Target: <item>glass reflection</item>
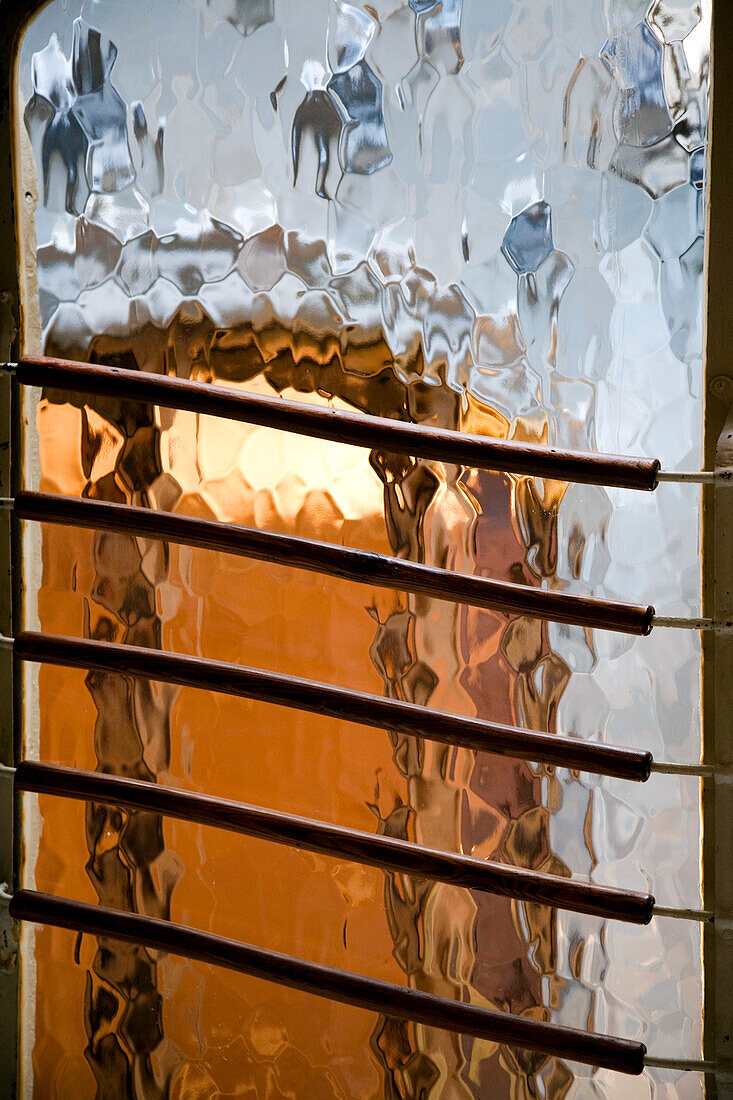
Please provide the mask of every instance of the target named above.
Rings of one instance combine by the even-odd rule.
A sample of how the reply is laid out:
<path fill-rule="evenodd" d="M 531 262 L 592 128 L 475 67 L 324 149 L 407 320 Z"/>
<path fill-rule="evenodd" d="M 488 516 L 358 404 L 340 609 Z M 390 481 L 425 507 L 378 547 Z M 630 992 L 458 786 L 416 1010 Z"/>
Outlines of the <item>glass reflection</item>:
<path fill-rule="evenodd" d="M 109 362 L 498 436 L 659 456 L 667 466 L 695 464 L 700 452 L 704 177 L 709 61 L 709 13 L 693 2 L 657 0 L 644 18 L 616 6 L 525 3 L 318 0 L 305 18 L 298 0 L 52 3 L 31 22 L 21 50 L 20 83 L 40 187 L 35 226 L 43 348 L 51 354 Z M 655 636 L 638 641 L 487 613 L 118 535 L 45 531 L 38 612 L 44 629 L 203 654 L 363 688 L 447 710 L 642 747 L 682 760 L 700 757 L 700 654 L 694 640 Z M 540 1018 L 642 1038 L 658 1054 L 700 1054 L 701 978 L 699 934 L 660 920 L 642 932 L 232 838 L 148 816 L 90 807 L 83 822 L 72 806 L 44 799 L 35 882 L 44 887 L 186 922 L 418 988 Z M 48 393 L 37 410 L 43 488 L 197 514 L 338 542 L 513 581 L 655 603 L 675 614 L 699 604 L 695 490 L 667 487 L 648 500 L 633 494 L 466 471 L 108 401 L 82 406 Z M 699 792 L 695 780 L 659 778 L 642 788 L 460 751 L 252 704 L 116 677 L 43 670 L 40 682 L 41 752 L 45 757 L 208 791 L 534 868 L 654 891 L 666 905 L 699 901 Z M 138 950 L 84 942 L 76 966 L 63 933 L 38 932 L 35 1089 L 100 1096 L 567 1097 L 613 1095 L 612 1076 L 363 1014 Z M 701 1096 L 699 1078 L 649 1074 L 642 1087 L 662 1098 Z"/>

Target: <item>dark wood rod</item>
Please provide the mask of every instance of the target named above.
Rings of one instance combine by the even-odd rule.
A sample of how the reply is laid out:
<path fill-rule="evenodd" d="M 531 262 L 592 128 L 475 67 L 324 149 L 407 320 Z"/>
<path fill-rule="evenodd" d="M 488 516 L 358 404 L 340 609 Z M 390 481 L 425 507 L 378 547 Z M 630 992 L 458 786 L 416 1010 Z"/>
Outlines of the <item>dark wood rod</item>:
<path fill-rule="evenodd" d="M 270 561 L 358 582 L 413 592 L 508 613 L 518 613 L 559 622 L 640 635 L 651 632 L 655 608 L 601 600 L 461 574 L 372 553 L 296 537 L 128 505 L 22 491 L 15 498 L 14 513 L 21 519 L 118 531 Z"/>
<path fill-rule="evenodd" d="M 450 884 L 591 915 L 643 925 L 651 921 L 655 900 L 651 895 L 574 881 L 555 876 L 423 847 L 399 839 L 373 834 L 231 801 L 133 779 L 34 762 L 22 762 L 15 773 L 15 789 L 143 810 L 223 829 L 396 872 L 423 876 Z"/>
<path fill-rule="evenodd" d="M 239 696 L 471 749 L 636 781 L 647 781 L 651 772 L 652 754 L 544 733 L 534 732 L 437 711 L 409 703 L 339 687 L 242 666 L 129 645 L 21 631 L 13 643 L 15 657 L 21 660 L 137 676 Z"/>
<path fill-rule="evenodd" d="M 367 1010 L 557 1057 L 634 1075 L 643 1073 L 646 1047 L 640 1043 L 538 1021 L 443 998 L 292 957 L 155 918 L 21 889 L 14 894 L 9 906 L 12 918 L 129 942 L 244 973 L 250 976 Z"/>
<path fill-rule="evenodd" d="M 19 383 L 77 393 L 98 395 L 231 419 L 327 440 L 478 468 L 573 482 L 607 485 L 649 491 L 656 489 L 659 460 L 579 452 L 455 432 L 422 425 L 313 406 L 172 377 L 107 366 L 28 356 L 19 361 L 16 373 Z"/>

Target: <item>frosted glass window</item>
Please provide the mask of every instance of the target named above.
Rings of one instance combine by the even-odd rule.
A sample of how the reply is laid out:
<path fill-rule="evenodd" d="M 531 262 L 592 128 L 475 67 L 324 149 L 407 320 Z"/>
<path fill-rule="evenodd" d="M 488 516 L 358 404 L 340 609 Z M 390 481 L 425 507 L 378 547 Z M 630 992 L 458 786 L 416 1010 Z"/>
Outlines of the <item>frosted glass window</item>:
<path fill-rule="evenodd" d="M 665 468 L 699 468 L 702 443 L 703 261 L 710 52 L 710 0 L 372 0 L 52 0 L 30 21 L 20 49 L 18 140 L 26 189 L 38 198 L 23 227 L 24 268 L 38 273 L 26 286 L 26 350 L 139 368 L 487 435 L 660 458 Z M 699 926 L 660 918 L 642 930 L 399 876 L 170 820 L 41 798 L 25 877 L 40 889 L 149 913 L 433 993 L 550 1021 L 641 1039 L 658 1056 L 701 1058 L 702 964 Z M 651 750 L 658 758 L 697 763 L 701 753 L 701 655 L 697 634 L 666 630 L 638 639 L 461 607 L 206 552 L 116 535 L 46 528 L 28 616 L 45 630 L 161 647 L 339 683 L 462 714 Z M 49 392 L 34 411 L 29 436 L 39 458 L 31 485 L 285 531 L 523 584 L 654 604 L 661 615 L 700 614 L 699 489 L 665 484 L 653 495 L 466 470 L 108 400 L 85 404 Z M 34 750 L 43 758 L 181 786 L 585 880 L 653 891 L 661 905 L 700 906 L 700 781 L 659 774 L 642 786 L 455 749 L 272 707 L 129 679 L 45 668 L 39 675 Z M 704 1095 L 699 1074 L 653 1070 L 638 1082 L 346 1008 L 183 960 L 105 945 L 44 928 L 26 954 L 28 1076 L 35 1096 L 121 1097 L 506 1098 L 648 1097 L 690 1100 Z"/>

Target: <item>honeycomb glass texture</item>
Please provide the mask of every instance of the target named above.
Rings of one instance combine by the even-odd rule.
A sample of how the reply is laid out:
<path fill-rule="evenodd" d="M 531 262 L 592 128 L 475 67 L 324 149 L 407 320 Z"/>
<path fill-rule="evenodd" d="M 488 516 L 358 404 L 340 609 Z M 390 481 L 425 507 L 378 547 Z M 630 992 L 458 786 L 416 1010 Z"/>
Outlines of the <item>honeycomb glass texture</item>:
<path fill-rule="evenodd" d="M 302 0 L 52 1 L 28 25 L 19 60 L 20 99 L 38 181 L 38 202 L 24 245 L 37 250 L 40 351 L 160 371 L 486 434 L 657 457 L 669 468 L 700 465 L 703 269 L 710 23 L 707 5 L 683 0 L 491 0 L 376 0 L 373 4 Z M 476 611 L 175 547 L 51 528 L 43 531 L 43 574 L 36 612 L 44 629 L 160 646 L 344 683 L 441 708 L 650 749 L 659 757 L 696 762 L 700 755 L 700 653 L 696 638 L 666 631 L 638 640 Z M 474 895 L 144 816 L 81 810 L 42 799 L 38 858 L 26 871 L 39 887 L 132 907 L 452 997 L 639 1038 L 660 1056 L 700 1056 L 702 972 L 698 929 L 660 918 L 644 931 Z M 652 496 L 470 472 L 113 402 L 77 408 L 44 395 L 36 424 L 43 488 L 213 516 L 561 590 L 654 603 L 662 614 L 697 613 L 700 600 L 698 490 L 665 485 Z M 655 892 L 661 904 L 700 904 L 700 794 L 697 780 L 658 776 L 642 787 L 451 750 L 190 691 L 45 669 L 38 682 L 41 756 L 156 779 L 537 868 Z M 126 950 L 103 956 L 87 943 L 77 966 L 68 935 L 37 933 L 36 1089 L 137 1096 L 507 1096 L 613 1096 L 614 1077 L 371 1017 L 190 964 Z M 624 1088 L 667 1099 L 703 1095 L 697 1075 L 652 1073 Z"/>

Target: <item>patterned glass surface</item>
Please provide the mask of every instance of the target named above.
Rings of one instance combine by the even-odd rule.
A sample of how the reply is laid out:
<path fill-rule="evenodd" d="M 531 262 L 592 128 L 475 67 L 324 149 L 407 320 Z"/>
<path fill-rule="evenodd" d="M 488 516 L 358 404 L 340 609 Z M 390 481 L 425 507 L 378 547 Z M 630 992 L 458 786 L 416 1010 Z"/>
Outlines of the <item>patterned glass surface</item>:
<path fill-rule="evenodd" d="M 658 457 L 666 468 L 699 467 L 702 438 L 703 268 L 711 13 L 699 0 L 134 0 L 51 0 L 27 26 L 17 72 L 28 178 L 23 264 L 38 271 L 25 311 L 41 319 L 35 349 L 503 438 Z M 702 968 L 699 926 L 661 917 L 645 929 L 531 906 L 159 818 L 46 798 L 28 804 L 38 828 L 25 876 L 40 889 L 156 915 L 454 999 L 642 1040 L 657 1057 L 701 1057 Z M 697 763 L 701 754 L 700 647 L 695 633 L 659 629 L 646 639 L 548 624 L 123 535 L 46 528 L 41 537 L 40 585 L 27 610 L 43 629 L 203 655 L 341 684 L 462 714 L 651 750 L 658 758 Z M 110 400 L 87 403 L 48 392 L 33 407 L 29 431 L 40 460 L 29 481 L 45 490 L 138 504 L 292 533 L 538 587 L 654 604 L 661 615 L 700 613 L 699 490 L 668 483 L 652 495 L 468 470 Z M 43 758 L 199 790 L 552 873 L 653 892 L 663 905 L 698 907 L 701 901 L 699 780 L 657 775 L 643 786 L 460 750 L 293 711 L 115 676 L 43 668 L 38 678 L 36 750 Z M 29 1096 L 68 1098 L 443 1098 L 702 1098 L 699 1074 L 653 1070 L 634 1080 L 357 1011 L 176 958 L 38 929 L 25 968 Z"/>

